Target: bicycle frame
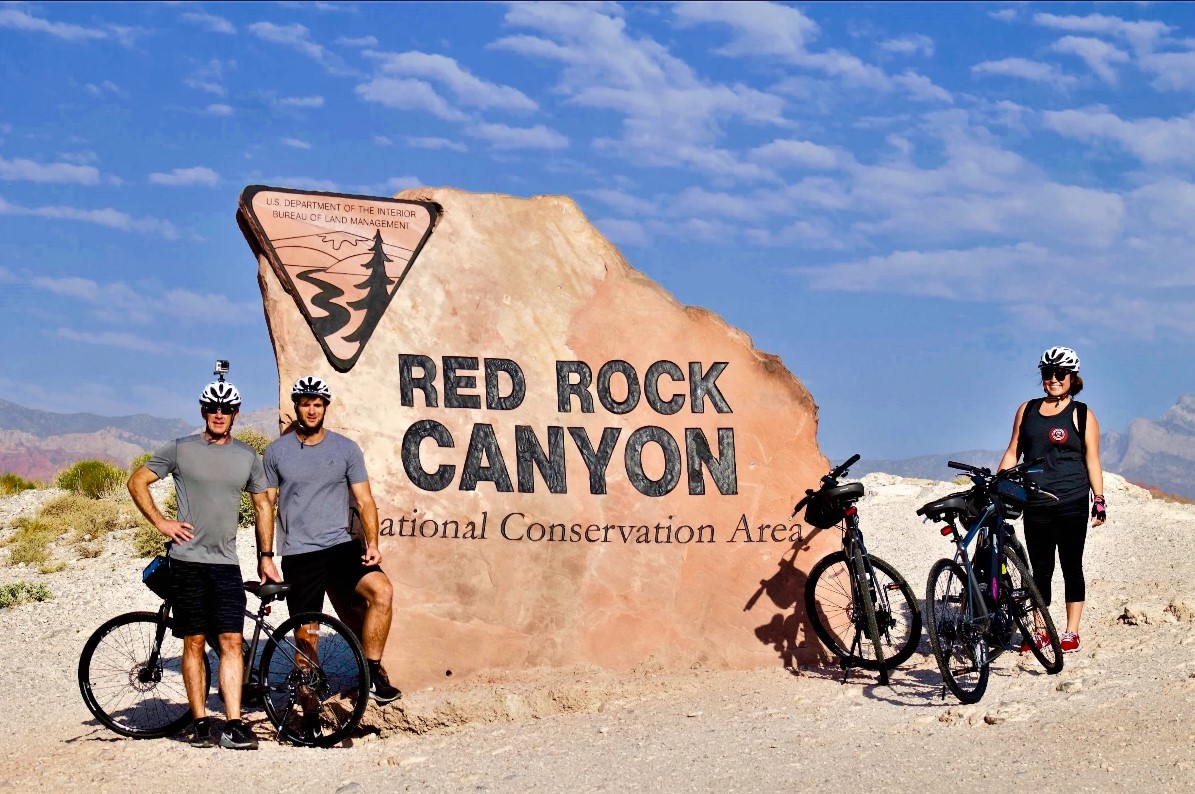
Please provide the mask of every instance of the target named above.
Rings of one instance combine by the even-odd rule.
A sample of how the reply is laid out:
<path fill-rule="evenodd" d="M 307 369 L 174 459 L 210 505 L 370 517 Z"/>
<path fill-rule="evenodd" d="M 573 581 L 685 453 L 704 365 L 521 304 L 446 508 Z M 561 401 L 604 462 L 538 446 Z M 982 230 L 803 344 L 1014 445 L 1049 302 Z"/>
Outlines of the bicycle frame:
<path fill-rule="evenodd" d="M 990 626 L 991 613 L 987 606 L 986 599 L 980 595 L 988 584 L 992 587 L 991 599 L 993 603 L 998 603 L 1001 594 L 999 577 L 992 577 L 990 583 L 980 583 L 975 573 L 970 557 L 966 552 L 977 536 L 987 538 L 991 556 L 988 571 L 999 571 L 1003 532 L 997 531 L 993 532 L 989 523 L 1003 524 L 1003 517 L 994 500 L 975 521 L 964 536 L 961 536 L 952 518 L 950 525 L 956 546 L 956 551 L 952 559 L 964 569 L 967 576 L 967 608 L 968 622 L 981 631 L 986 632 Z"/>

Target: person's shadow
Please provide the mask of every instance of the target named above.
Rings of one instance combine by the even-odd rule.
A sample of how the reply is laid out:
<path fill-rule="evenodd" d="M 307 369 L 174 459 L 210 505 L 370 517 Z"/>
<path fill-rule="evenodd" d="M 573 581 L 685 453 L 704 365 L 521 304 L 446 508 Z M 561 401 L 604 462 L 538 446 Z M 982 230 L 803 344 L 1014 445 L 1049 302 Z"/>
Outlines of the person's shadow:
<path fill-rule="evenodd" d="M 744 607 L 744 611 L 751 611 L 765 594 L 773 605 L 783 611 L 773 614 L 768 622 L 755 628 L 754 634 L 761 643 L 772 646 L 786 669 L 795 669 L 798 662 L 805 664 L 829 664 L 834 658 L 821 645 L 814 633 L 803 604 L 807 575 L 796 567 L 795 563 L 799 550 L 808 549 L 808 542 L 820 531 L 815 529 L 806 538 L 797 540 L 780 556 L 777 569 L 770 578 L 761 580 L 759 589 L 750 597 Z"/>

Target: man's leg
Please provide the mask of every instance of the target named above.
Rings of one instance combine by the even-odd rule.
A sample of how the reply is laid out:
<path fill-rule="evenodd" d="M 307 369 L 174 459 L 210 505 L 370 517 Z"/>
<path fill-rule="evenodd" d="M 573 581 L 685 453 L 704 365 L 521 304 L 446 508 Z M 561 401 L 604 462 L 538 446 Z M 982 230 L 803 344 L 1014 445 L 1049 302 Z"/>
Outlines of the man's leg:
<path fill-rule="evenodd" d="M 360 637 L 367 660 L 379 661 L 382 657 L 392 621 L 392 608 L 393 588 L 386 574 L 381 571 L 375 571 L 367 574 L 359 580 L 354 593 L 365 601 L 365 611 L 360 633 Z"/>
<path fill-rule="evenodd" d="M 182 664 L 182 671 L 187 697 L 194 719 L 198 720 L 206 717 L 206 692 L 204 676 L 205 636 L 201 634 L 184 636 L 184 641 Z"/>
<path fill-rule="evenodd" d="M 219 638 L 220 651 L 219 684 L 228 720 L 239 720 L 241 716 L 240 712 L 242 688 L 244 680 L 243 645 L 243 635 L 239 633 L 220 633 Z"/>

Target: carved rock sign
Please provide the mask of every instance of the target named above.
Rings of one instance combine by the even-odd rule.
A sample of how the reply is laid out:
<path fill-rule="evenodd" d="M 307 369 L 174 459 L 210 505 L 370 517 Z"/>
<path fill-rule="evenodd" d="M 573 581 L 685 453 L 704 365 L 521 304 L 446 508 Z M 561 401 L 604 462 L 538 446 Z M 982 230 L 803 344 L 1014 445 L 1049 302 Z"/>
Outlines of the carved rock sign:
<path fill-rule="evenodd" d="M 800 609 L 804 572 L 840 539 L 836 531 L 799 540 L 791 506 L 829 467 L 816 445 L 816 404 L 776 357 L 755 350 L 748 337 L 707 310 L 683 306 L 632 267 L 566 197 L 517 198 L 420 187 L 389 200 L 252 187 L 241 200 L 241 224 L 259 257 L 259 279 L 279 366 L 281 422 L 292 420 L 289 385 L 302 374 L 327 379 L 335 395 L 326 423 L 362 445 L 381 518 L 383 565 L 395 585 L 394 621 L 385 659 L 400 688 L 506 669 L 595 665 L 613 670 L 765 666 L 821 653 Z M 325 209 L 307 201 L 413 208 L 408 229 L 366 228 L 343 218 L 329 226 Z M 302 207 L 322 214 L 319 220 L 282 214 Z M 286 244 L 304 238 L 318 254 Z"/>

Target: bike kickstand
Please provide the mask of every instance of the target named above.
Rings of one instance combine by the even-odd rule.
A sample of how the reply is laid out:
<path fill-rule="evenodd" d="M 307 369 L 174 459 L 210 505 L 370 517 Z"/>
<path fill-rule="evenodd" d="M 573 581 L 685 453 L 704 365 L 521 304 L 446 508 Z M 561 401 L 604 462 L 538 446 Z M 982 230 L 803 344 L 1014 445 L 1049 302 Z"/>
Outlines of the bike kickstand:
<path fill-rule="evenodd" d="M 879 676 L 879 684 L 885 686 L 891 686 L 889 679 L 888 670 L 885 668 L 881 668 Z"/>

